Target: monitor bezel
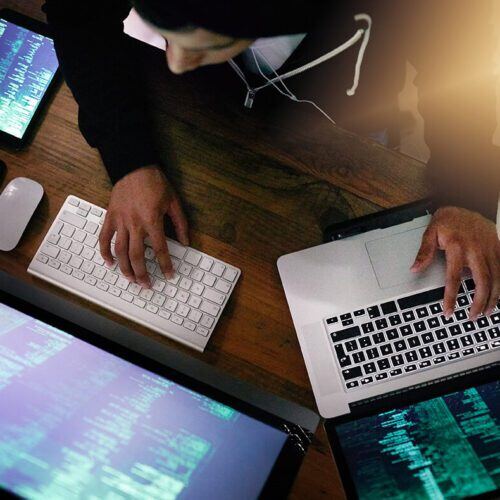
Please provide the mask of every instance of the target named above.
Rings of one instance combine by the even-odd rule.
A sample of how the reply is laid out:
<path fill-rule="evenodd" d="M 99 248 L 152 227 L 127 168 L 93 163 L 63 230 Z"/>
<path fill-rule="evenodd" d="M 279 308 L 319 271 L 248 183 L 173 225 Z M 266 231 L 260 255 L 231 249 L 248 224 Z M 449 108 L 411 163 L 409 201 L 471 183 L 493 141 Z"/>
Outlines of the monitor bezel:
<path fill-rule="evenodd" d="M 350 413 L 334 418 L 325 420 L 323 424 L 330 444 L 330 450 L 336 463 L 345 492 L 348 499 L 358 499 L 356 485 L 341 444 L 337 431 L 337 426 L 345 423 L 354 421 L 386 411 L 404 407 L 475 386 L 499 380 L 500 376 L 500 363 L 494 363 L 473 371 L 456 374 L 448 378 L 418 387 L 410 387 L 405 390 L 386 395 L 379 398 L 363 402 L 352 407 Z M 498 498 L 499 488 L 495 490 L 471 497 L 464 497 L 472 499 L 483 499 Z"/>
<path fill-rule="evenodd" d="M 189 388 L 221 403 L 230 406 L 234 409 L 248 416 L 283 432 L 288 436 L 260 493 L 259 498 L 286 497 L 293 483 L 307 449 L 307 444 L 302 441 L 297 444 L 297 435 L 293 432 L 287 432 L 286 428 L 293 431 L 299 429 L 297 425 L 262 409 L 184 373 L 132 350 L 84 327 L 75 322 L 63 318 L 55 313 L 41 308 L 9 292 L 1 287 L 0 292 L 0 302 L 19 311 L 64 331 L 79 339 L 118 357 Z M 13 498 L 19 498 L 16 494 L 0 485 L 0 493 L 9 495 Z M 307 429 L 300 428 L 301 432 L 310 433 Z"/>
<path fill-rule="evenodd" d="M 62 80 L 60 67 L 59 63 L 57 69 L 53 76 L 51 81 L 37 107 L 22 137 L 19 138 L 0 130 L 0 143 L 9 148 L 16 150 L 24 149 L 33 139 L 43 116 L 47 109 L 58 87 Z M 29 17 L 10 9 L 0 9 L 0 18 L 33 32 L 47 37 L 53 39 L 50 33 L 49 26 L 42 22 Z"/>

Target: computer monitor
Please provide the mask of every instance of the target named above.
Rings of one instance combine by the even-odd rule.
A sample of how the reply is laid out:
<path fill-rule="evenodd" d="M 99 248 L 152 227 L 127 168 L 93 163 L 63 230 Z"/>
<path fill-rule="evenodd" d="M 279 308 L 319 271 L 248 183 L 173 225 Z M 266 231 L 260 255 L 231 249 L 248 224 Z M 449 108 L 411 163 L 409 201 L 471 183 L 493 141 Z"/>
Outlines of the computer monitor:
<path fill-rule="evenodd" d="M 499 498 L 500 488 L 500 386 L 498 366 L 491 366 L 483 370 L 458 377 L 408 393 L 389 396 L 386 401 L 375 402 L 349 416 L 327 421 L 326 426 L 330 441 L 349 495 L 363 500 L 377 498 L 394 499 Z"/>
<path fill-rule="evenodd" d="M 114 344 L 0 290 L 0 488 L 25 498 L 195 498 L 256 498 L 264 491 L 278 491 L 282 481 L 289 484 L 303 454 L 291 432 L 294 425 Z"/>

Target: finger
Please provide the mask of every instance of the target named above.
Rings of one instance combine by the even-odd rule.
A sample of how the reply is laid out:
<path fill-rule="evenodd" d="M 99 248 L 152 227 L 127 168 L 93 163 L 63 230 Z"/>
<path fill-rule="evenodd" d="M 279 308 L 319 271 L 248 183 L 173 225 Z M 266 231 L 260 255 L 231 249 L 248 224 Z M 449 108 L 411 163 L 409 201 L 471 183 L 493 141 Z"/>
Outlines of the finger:
<path fill-rule="evenodd" d="M 485 314 L 489 315 L 492 313 L 498 302 L 500 294 L 500 265 L 497 260 L 495 255 L 493 255 L 490 260 L 490 274 L 492 278 L 492 282 L 490 296 L 487 302 L 485 310 Z"/>
<path fill-rule="evenodd" d="M 475 283 L 475 287 L 473 303 L 471 307 L 469 315 L 470 319 L 476 319 L 478 315 L 484 312 L 491 290 L 491 278 L 488 266 L 487 267 L 486 259 L 481 255 L 476 254 L 469 259 L 468 267 L 471 269 L 473 279 Z"/>
<path fill-rule="evenodd" d="M 134 274 L 138 283 L 143 287 L 150 288 L 150 282 L 145 265 L 144 246 L 144 238 L 142 232 L 135 229 L 128 232 L 130 233 L 129 243 L 129 257 Z"/>
<path fill-rule="evenodd" d="M 448 317 L 452 315 L 454 310 L 458 291 L 460 286 L 461 276 L 461 272 L 464 266 L 462 252 L 458 246 L 453 246 L 446 249 L 446 275 L 445 290 L 443 306 L 445 316 Z"/>
<path fill-rule="evenodd" d="M 148 233 L 150 240 L 161 270 L 168 280 L 173 277 L 173 269 L 172 262 L 170 257 L 162 225 L 160 222 L 156 225 L 151 227 Z"/>
<path fill-rule="evenodd" d="M 431 224 L 427 228 L 422 237 L 421 245 L 414 262 L 410 269 L 414 272 L 419 272 L 423 271 L 430 265 L 433 260 L 436 251 L 438 247 L 437 240 L 437 231 L 435 226 Z"/>
<path fill-rule="evenodd" d="M 129 258 L 129 234 L 126 228 L 123 227 L 118 230 L 115 245 L 115 251 L 118 261 L 120 270 L 126 278 L 130 281 L 135 281 L 135 277 Z"/>
<path fill-rule="evenodd" d="M 174 199 L 168 212 L 167 212 L 171 219 L 174 226 L 177 237 L 180 242 L 185 246 L 189 245 L 188 227 L 188 223 L 180 203 L 178 199 Z"/>
<path fill-rule="evenodd" d="M 110 247 L 111 240 L 113 236 L 115 231 L 110 217 L 107 213 L 104 222 L 99 235 L 99 244 L 100 252 L 102 257 L 108 265 L 113 265 L 113 258 Z"/>

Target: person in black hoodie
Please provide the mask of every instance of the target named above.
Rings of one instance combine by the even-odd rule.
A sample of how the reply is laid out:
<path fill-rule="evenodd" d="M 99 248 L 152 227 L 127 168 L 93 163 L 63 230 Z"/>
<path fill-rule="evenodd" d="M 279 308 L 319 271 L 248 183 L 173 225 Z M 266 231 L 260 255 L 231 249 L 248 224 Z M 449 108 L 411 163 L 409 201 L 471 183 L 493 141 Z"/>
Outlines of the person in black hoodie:
<path fill-rule="evenodd" d="M 427 230 L 412 269 L 420 272 L 430 264 L 438 247 L 446 252 L 447 270 L 444 310 L 447 315 L 452 314 L 463 268 L 469 267 L 477 286 L 470 317 L 493 311 L 500 294 L 500 244 L 494 223 L 499 193 L 499 151 L 491 142 L 496 123 L 495 108 L 494 48 L 491 1 L 450 0 L 409 2 L 389 0 L 349 2 L 328 0 L 259 0 L 249 3 L 214 0 L 131 0 L 139 14 L 167 40 L 166 62 L 173 73 L 180 74 L 205 65 L 229 62 L 247 87 L 247 107 L 257 98 L 253 81 L 260 77 L 260 84 L 294 100 L 307 99 L 327 118 L 350 130 L 386 137 L 397 108 L 397 95 L 404 83 L 405 64 L 408 59 L 418 69 L 419 109 L 425 119 L 425 137 L 431 151 L 429 166 L 438 207 Z M 188 245 L 188 225 L 179 200 L 163 170 L 152 139 L 140 75 L 133 54 L 131 39 L 123 33 L 123 22 L 132 7 L 127 0 L 87 1 L 46 0 L 45 8 L 64 76 L 79 105 L 79 126 L 88 143 L 99 150 L 114 187 L 100 238 L 101 253 L 107 262 L 111 262 L 110 240 L 116 232 L 115 249 L 121 271 L 131 280 L 150 287 L 144 261 L 144 239 L 149 236 L 163 273 L 169 278 L 173 272 L 163 231 L 163 216 L 170 216 L 180 242 Z M 291 72 L 286 81 L 278 76 Z"/>

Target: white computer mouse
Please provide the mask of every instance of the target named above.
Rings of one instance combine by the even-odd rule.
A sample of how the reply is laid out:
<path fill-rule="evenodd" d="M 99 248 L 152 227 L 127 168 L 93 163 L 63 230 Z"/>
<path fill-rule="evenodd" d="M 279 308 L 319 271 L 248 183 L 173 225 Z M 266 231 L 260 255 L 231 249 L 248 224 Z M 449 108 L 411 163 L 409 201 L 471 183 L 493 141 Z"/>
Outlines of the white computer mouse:
<path fill-rule="evenodd" d="M 44 192 L 42 186 L 37 182 L 27 178 L 22 177 L 18 177 L 9 182 L 3 191 L 0 195 L 0 250 L 7 251 L 14 249 L 20 240 L 23 233 L 35 210 L 42 198 Z"/>

